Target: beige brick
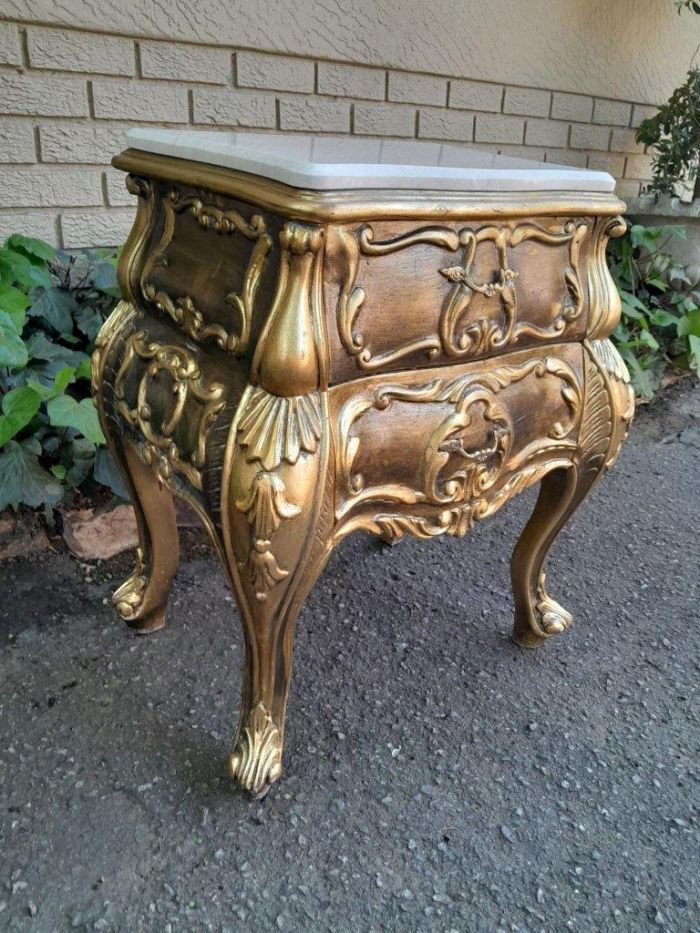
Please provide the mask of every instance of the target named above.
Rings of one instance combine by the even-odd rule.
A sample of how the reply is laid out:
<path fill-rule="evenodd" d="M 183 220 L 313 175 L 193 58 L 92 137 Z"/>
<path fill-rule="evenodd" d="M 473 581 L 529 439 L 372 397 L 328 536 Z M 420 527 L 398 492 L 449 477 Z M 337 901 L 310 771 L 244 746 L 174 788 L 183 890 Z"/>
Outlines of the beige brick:
<path fill-rule="evenodd" d="M 314 96 L 292 96 L 280 99 L 280 125 L 283 130 L 334 132 L 347 133 L 350 127 L 350 105 L 348 101 L 336 100 Z"/>
<path fill-rule="evenodd" d="M 101 176 L 98 171 L 66 168 L 6 168 L 0 170 L 0 208 L 70 206 L 97 205 L 102 203 Z"/>
<path fill-rule="evenodd" d="M 56 228 L 56 216 L 49 211 L 44 210 L 40 211 L 24 211 L 20 213 L 6 212 L 0 212 L 0 242 L 4 241 L 10 235 L 19 233 L 27 236 L 39 238 L 54 246 L 59 246 Z"/>
<path fill-rule="evenodd" d="M 503 109 L 504 113 L 546 117 L 550 114 L 551 92 L 537 89 L 513 88 L 508 87 L 505 92 Z"/>
<path fill-rule="evenodd" d="M 628 126 L 632 110 L 631 104 L 618 101 L 603 99 L 596 99 L 594 103 L 593 122 L 597 123 L 621 126 Z"/>
<path fill-rule="evenodd" d="M 385 100 L 386 73 L 384 70 L 360 66 L 320 62 L 318 66 L 318 93 L 326 95 L 343 96 L 362 99 Z"/>
<path fill-rule="evenodd" d="M 220 84 L 229 84 L 232 74 L 232 61 L 231 54 L 227 49 L 174 43 L 145 41 L 140 43 L 141 74 L 146 78 L 150 78 Z"/>
<path fill-rule="evenodd" d="M 33 124 L 29 121 L 25 121 L 0 118 L 0 162 L 11 163 L 34 163 L 36 159 L 36 153 Z"/>
<path fill-rule="evenodd" d="M 648 155 L 631 155 L 627 157 L 625 169 L 625 178 L 641 179 L 645 180 L 651 177 L 652 171 L 652 156 Z"/>
<path fill-rule="evenodd" d="M 4 73 L 0 77 L 0 113 L 11 114 L 53 116 L 86 116 L 88 112 L 87 98 L 85 81 L 73 78 L 28 76 Z"/>
<path fill-rule="evenodd" d="M 611 134 L 610 149 L 617 152 L 643 153 L 644 149 L 643 145 L 636 142 L 635 137 L 635 131 L 632 129 L 613 129 Z"/>
<path fill-rule="evenodd" d="M 371 135 L 402 136 L 414 136 L 415 132 L 416 110 L 411 106 L 392 103 L 380 103 L 360 102 L 355 105 L 354 114 L 354 132 L 358 134 Z"/>
<path fill-rule="evenodd" d="M 98 211 L 66 212 L 61 215 L 61 224 L 64 248 L 71 249 L 86 247 L 119 246 L 126 240 L 134 221 L 135 208 L 104 208 Z"/>
<path fill-rule="evenodd" d="M 188 121 L 189 116 L 186 88 L 158 82 L 134 81 L 102 81 L 98 80 L 93 82 L 93 93 L 95 118 L 102 119 L 137 120 L 148 122 L 162 122 L 183 123 Z"/>
<path fill-rule="evenodd" d="M 572 149 L 590 149 L 607 150 L 610 138 L 610 129 L 606 127 L 597 126 L 589 124 L 575 124 L 571 126 L 570 137 L 570 145 Z"/>
<path fill-rule="evenodd" d="M 568 126 L 565 122 L 538 120 L 528 120 L 526 125 L 525 140 L 526 144 L 532 144 L 547 147 L 566 147 L 568 138 Z"/>
<path fill-rule="evenodd" d="M 261 92 L 230 90 L 215 90 L 193 89 L 194 121 L 202 124 L 249 127 L 274 128 L 276 124 L 276 107 L 274 94 Z"/>
<path fill-rule="evenodd" d="M 388 97 L 390 101 L 445 106 L 447 101 L 447 83 L 446 79 L 425 75 L 406 72 L 390 72 L 388 82 Z"/>
<path fill-rule="evenodd" d="M 523 158 L 543 162 L 545 158 L 545 152 L 544 148 L 522 145 L 502 145 L 497 147 L 500 154 L 519 158 Z"/>
<path fill-rule="evenodd" d="M 624 169 L 625 156 L 609 153 L 595 153 L 588 156 L 588 167 L 594 170 L 607 172 L 615 177 L 622 176 Z"/>
<path fill-rule="evenodd" d="M 126 178 L 125 173 L 108 166 L 105 172 L 105 184 L 107 195 L 107 199 L 110 206 L 128 206 L 136 204 L 136 197 L 127 190 L 125 182 Z"/>
<path fill-rule="evenodd" d="M 563 149 L 547 149 L 545 153 L 545 162 L 584 168 L 586 168 L 587 158 L 585 153 Z"/>
<path fill-rule="evenodd" d="M 639 181 L 625 179 L 616 181 L 616 192 L 618 196 L 625 199 L 629 199 L 639 197 L 641 186 Z"/>
<path fill-rule="evenodd" d="M 421 108 L 419 112 L 419 137 L 455 141 L 471 141 L 474 137 L 474 115 L 466 112 L 458 111 L 452 111 L 440 108 Z"/>
<path fill-rule="evenodd" d="M 29 28 L 27 34 L 27 45 L 31 67 L 35 68 L 114 75 L 135 75 L 135 53 L 133 41 L 121 37 L 45 28 Z"/>
<path fill-rule="evenodd" d="M 556 119 L 572 120 L 576 121 L 587 122 L 591 120 L 593 105 L 593 98 L 580 95 L 558 92 L 554 92 L 552 102 L 551 116 Z"/>
<path fill-rule="evenodd" d="M 519 144 L 523 142 L 524 132 L 524 121 L 517 117 L 492 114 L 477 114 L 475 122 L 475 141 L 478 142 Z"/>
<path fill-rule="evenodd" d="M 458 79 L 450 81 L 449 98 L 449 107 L 487 112 L 500 112 L 503 94 L 503 88 L 499 85 L 491 84 L 475 81 Z"/>
<path fill-rule="evenodd" d="M 254 52 L 237 52 L 236 57 L 236 66 L 237 84 L 243 87 L 302 92 L 312 92 L 314 88 L 314 64 L 306 60 Z"/>
<path fill-rule="evenodd" d="M 21 65 L 21 58 L 18 27 L 16 25 L 7 23 L 0 23 L 0 64 L 7 65 Z"/>
<path fill-rule="evenodd" d="M 58 163 L 106 164 L 126 146 L 126 131 L 128 124 L 124 127 L 104 126 L 98 124 L 65 122 L 39 127 L 42 162 Z"/>
<path fill-rule="evenodd" d="M 638 127 L 643 120 L 650 118 L 656 115 L 658 111 L 658 108 L 651 106 L 635 104 L 632 111 L 631 125 L 635 128 Z"/>

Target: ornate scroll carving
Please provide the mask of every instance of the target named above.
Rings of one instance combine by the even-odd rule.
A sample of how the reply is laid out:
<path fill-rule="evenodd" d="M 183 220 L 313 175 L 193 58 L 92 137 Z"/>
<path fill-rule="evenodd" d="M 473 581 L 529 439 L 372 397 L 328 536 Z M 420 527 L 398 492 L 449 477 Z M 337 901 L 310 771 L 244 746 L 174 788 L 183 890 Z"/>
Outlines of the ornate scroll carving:
<path fill-rule="evenodd" d="M 251 711 L 239 734 L 234 750 L 229 758 L 229 771 L 231 776 L 239 781 L 242 787 L 257 797 L 282 775 L 281 757 L 282 753 L 282 741 L 280 732 L 261 701 Z"/>
<path fill-rule="evenodd" d="M 545 466 L 533 466 L 533 462 L 546 455 L 550 461 L 565 455 L 569 462 L 576 442 L 567 439 L 577 424 L 581 406 L 581 390 L 575 373 L 562 359 L 545 357 L 510 366 L 501 366 L 479 374 L 468 374 L 452 379 L 435 379 L 420 386 L 386 385 L 348 400 L 339 413 L 338 488 L 342 497 L 336 509 L 338 539 L 358 527 L 388 536 L 400 536 L 407 532 L 423 538 L 445 533 L 460 535 L 465 533 L 474 521 L 490 514 L 517 492 L 541 476 Z M 370 410 L 387 410 L 393 401 L 446 404 L 451 410 L 428 438 L 419 472 L 419 487 L 396 483 L 367 486 L 362 475 L 352 471 L 359 449 L 359 438 L 353 432 L 354 425 Z M 498 397 L 503 390 L 531 375 L 539 379 L 550 377 L 559 380 L 561 394 L 569 413 L 567 422 L 554 421 L 543 439 L 527 446 L 516 458 L 511 457 L 514 430 L 509 413 Z M 436 518 L 426 515 L 384 514 L 352 518 L 351 514 L 358 506 L 371 501 L 401 504 L 437 507 L 441 510 Z M 464 434 L 477 418 L 481 418 L 487 433 L 486 444 L 474 449 L 465 449 Z M 494 491 L 507 469 L 510 476 L 498 492 Z M 456 467 L 445 476 L 445 467 L 456 460 Z"/>
<path fill-rule="evenodd" d="M 372 227 L 362 226 L 356 235 L 342 228 L 337 231 L 337 241 L 347 267 L 337 305 L 337 326 L 342 345 L 363 371 L 375 371 L 418 352 L 425 352 L 428 360 L 433 361 L 442 353 L 454 359 L 465 358 L 514 345 L 525 336 L 544 341 L 561 337 L 568 325 L 580 317 L 584 300 L 580 274 L 580 247 L 589 229 L 586 223 L 570 219 L 558 230 L 551 230 L 532 222 L 482 226 L 477 228 L 463 228 L 459 233 L 448 227 L 426 227 L 387 241 L 374 242 Z M 360 255 L 385 255 L 420 243 L 424 243 L 455 251 L 460 245 L 464 248 L 463 264 L 439 269 L 440 273 L 453 284 L 440 316 L 436 335 L 429 334 L 389 351 L 374 354 L 356 324 L 366 296 L 363 288 L 356 284 Z M 527 240 L 555 246 L 568 246 L 568 262 L 564 272 L 565 296 L 552 322 L 547 327 L 539 327 L 526 321 L 518 321 L 516 274 L 509 266 L 509 251 Z M 500 298 L 501 319 L 483 318 L 459 327 L 474 294 Z M 492 280 L 480 282 L 475 278 L 474 263 L 478 244 L 494 242 L 498 257 L 498 266 Z"/>
<path fill-rule="evenodd" d="M 265 260 L 272 243 L 262 216 L 254 213 L 248 223 L 237 210 L 225 211 L 215 206 L 207 204 L 194 194 L 184 195 L 177 189 L 170 189 L 164 199 L 164 224 L 161 239 L 144 268 L 141 288 L 144 298 L 162 312 L 167 314 L 192 339 L 198 342 L 214 342 L 222 349 L 237 356 L 244 355 L 249 345 L 254 300 Z M 165 263 L 165 255 L 174 233 L 174 215 L 189 211 L 203 230 L 211 230 L 224 236 L 239 232 L 254 244 L 245 273 L 241 294 L 233 292 L 226 296 L 226 300 L 237 316 L 237 332 L 230 332 L 222 324 L 206 323 L 201 311 L 196 308 L 193 299 L 186 295 L 175 299 L 149 280 L 154 266 Z"/>
<path fill-rule="evenodd" d="M 115 379 L 115 390 L 117 409 L 127 422 L 140 431 L 144 439 L 143 457 L 154 468 L 161 479 L 167 482 L 171 479 L 173 470 L 183 474 L 195 488 L 202 489 L 201 471 L 205 462 L 206 440 L 208 429 L 224 406 L 224 387 L 217 383 L 205 384 L 202 372 L 189 350 L 182 346 L 160 344 L 149 339 L 145 331 L 141 330 L 130 335 L 127 341 L 123 359 Z M 149 390 L 162 373 L 167 374 L 171 381 L 174 401 L 171 413 L 163 418 L 159 429 L 152 424 L 153 414 L 149 398 Z M 190 425 L 196 423 L 194 448 L 188 458 L 184 456 L 172 437 L 184 416 L 187 403 L 192 398 L 202 409 L 197 421 L 189 414 L 187 420 Z M 131 406 L 125 398 L 125 381 L 136 359 L 140 359 L 147 364 L 139 381 L 135 405 Z"/>

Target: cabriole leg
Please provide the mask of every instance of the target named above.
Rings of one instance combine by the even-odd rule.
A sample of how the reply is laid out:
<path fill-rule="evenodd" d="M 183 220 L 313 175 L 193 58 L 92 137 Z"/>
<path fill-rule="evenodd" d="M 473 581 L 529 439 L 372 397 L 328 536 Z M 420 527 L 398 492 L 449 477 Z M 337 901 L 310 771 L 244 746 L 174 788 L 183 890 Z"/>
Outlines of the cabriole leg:
<path fill-rule="evenodd" d="M 112 598 L 114 606 L 129 626 L 142 633 L 152 632 L 163 627 L 165 623 L 165 609 L 169 590 L 178 564 L 179 544 L 174 504 L 171 493 L 159 480 L 152 468 L 145 464 L 128 441 L 123 443 L 112 443 L 111 448 L 129 490 L 138 526 L 139 544 L 133 573 L 115 592 Z"/>
<path fill-rule="evenodd" d="M 541 480 L 539 496 L 532 515 L 514 549 L 511 566 L 515 611 L 513 638 L 522 647 L 536 647 L 549 637 L 565 630 L 572 622 L 572 615 L 550 597 L 545 588 L 544 561 L 555 538 L 598 479 L 615 461 L 633 416 L 634 398 L 625 366 L 609 340 L 600 340 L 585 344 L 585 398 L 577 450 L 570 467 L 555 469 Z"/>

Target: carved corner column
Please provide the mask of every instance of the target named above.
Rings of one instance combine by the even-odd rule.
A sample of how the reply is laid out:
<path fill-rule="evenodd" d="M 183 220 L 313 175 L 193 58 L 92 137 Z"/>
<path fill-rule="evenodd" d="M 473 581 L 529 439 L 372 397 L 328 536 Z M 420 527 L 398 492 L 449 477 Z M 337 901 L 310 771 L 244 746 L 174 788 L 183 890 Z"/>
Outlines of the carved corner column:
<path fill-rule="evenodd" d="M 243 397 L 231 432 L 222 481 L 222 509 L 227 562 L 243 620 L 246 644 L 242 707 L 238 735 L 228 762 L 231 775 L 250 793 L 260 797 L 281 774 L 285 710 L 291 672 L 293 631 L 299 609 L 329 554 L 332 505 L 327 393 L 328 354 L 323 322 L 321 286 L 324 239 L 324 228 L 288 222 L 280 232 L 281 258 L 276 296 L 253 359 L 250 384 Z"/>

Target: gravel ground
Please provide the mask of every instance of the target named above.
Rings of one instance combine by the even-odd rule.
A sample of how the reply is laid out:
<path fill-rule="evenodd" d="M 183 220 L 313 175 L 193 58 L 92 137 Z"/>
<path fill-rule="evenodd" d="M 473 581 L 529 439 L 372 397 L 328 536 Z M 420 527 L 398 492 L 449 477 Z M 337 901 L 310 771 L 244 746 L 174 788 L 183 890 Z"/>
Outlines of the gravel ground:
<path fill-rule="evenodd" d="M 556 545 L 548 576 L 553 595 L 576 613 L 574 629 L 533 653 L 511 644 L 508 557 L 534 498 L 529 492 L 462 541 L 406 542 L 392 549 L 357 535 L 335 554 L 302 614 L 297 636 L 283 779 L 264 802 L 249 802 L 226 778 L 225 761 L 237 717 L 243 639 L 223 578 L 205 547 L 192 548 L 176 579 L 166 630 L 138 639 L 116 620 L 107 600 L 114 582 L 127 572 L 127 558 L 90 568 L 60 554 L 3 564 L 0 621 L 0 929 L 140 931 L 513 931 L 700 930 L 698 539 L 700 523 L 700 392 L 686 385 L 640 416 L 616 469 L 596 488 Z"/>

